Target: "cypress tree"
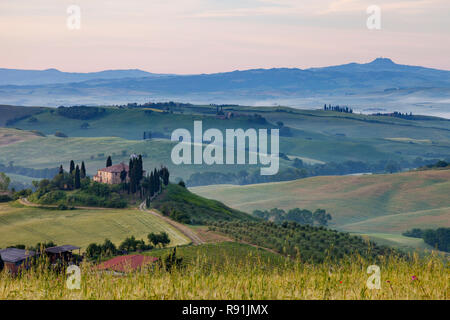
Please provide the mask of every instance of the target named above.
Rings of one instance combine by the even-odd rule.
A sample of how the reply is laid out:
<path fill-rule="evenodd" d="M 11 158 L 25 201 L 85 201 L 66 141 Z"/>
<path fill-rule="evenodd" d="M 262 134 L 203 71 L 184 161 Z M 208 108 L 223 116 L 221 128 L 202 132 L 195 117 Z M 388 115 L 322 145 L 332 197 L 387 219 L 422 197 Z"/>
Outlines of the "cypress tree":
<path fill-rule="evenodd" d="M 162 167 L 160 171 L 160 174 L 162 179 L 165 186 L 167 186 L 169 182 L 169 178 L 170 174 L 167 168 L 166 167 Z"/>
<path fill-rule="evenodd" d="M 73 160 L 71 160 L 70 163 L 70 168 L 69 173 L 72 174 L 73 174 L 73 172 L 75 169 L 75 164 Z"/>
<path fill-rule="evenodd" d="M 64 166 L 60 165 L 59 172 L 59 173 L 61 176 L 64 172 L 63 167 Z"/>
<path fill-rule="evenodd" d="M 137 183 L 140 184 L 140 183 L 143 178 L 143 162 L 142 155 L 139 155 L 137 162 Z"/>
<path fill-rule="evenodd" d="M 135 193 L 136 191 L 136 176 L 135 161 L 134 159 L 130 159 L 129 164 L 129 171 L 130 185 L 130 189 L 131 193 Z"/>
<path fill-rule="evenodd" d="M 155 193 L 159 193 L 160 189 L 160 176 L 158 171 L 155 167 L 154 171 L 155 185 Z"/>
<path fill-rule="evenodd" d="M 80 180 L 80 170 L 78 165 L 77 164 L 75 171 L 75 189 L 79 189 L 81 185 Z"/>
<path fill-rule="evenodd" d="M 86 178 L 86 170 L 84 160 L 81 165 L 81 169 L 80 176 L 82 179 Z"/>
<path fill-rule="evenodd" d="M 150 185 L 149 187 L 150 197 L 154 197 L 153 196 L 155 192 L 155 188 L 154 175 L 152 171 L 150 174 Z"/>
<path fill-rule="evenodd" d="M 112 160 L 111 156 L 108 156 L 106 163 L 106 167 L 108 167 L 112 166 Z"/>

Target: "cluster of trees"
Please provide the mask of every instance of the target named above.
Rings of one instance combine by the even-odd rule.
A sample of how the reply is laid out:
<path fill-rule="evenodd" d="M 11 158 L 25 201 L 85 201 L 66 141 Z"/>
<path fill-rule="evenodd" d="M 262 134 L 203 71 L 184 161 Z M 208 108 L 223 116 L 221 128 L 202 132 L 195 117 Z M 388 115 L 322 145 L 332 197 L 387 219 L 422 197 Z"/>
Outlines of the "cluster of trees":
<path fill-rule="evenodd" d="M 90 243 L 86 249 L 86 257 L 93 259 L 97 259 L 100 257 L 104 257 L 113 256 L 119 254 L 125 254 L 130 252 L 151 250 L 155 247 L 163 247 L 167 246 L 170 242 L 170 238 L 166 232 L 162 232 L 159 234 L 151 233 L 147 236 L 149 243 L 145 243 L 144 239 L 138 240 L 133 236 L 125 238 L 118 247 L 108 239 L 105 239 L 103 244 Z"/>
<path fill-rule="evenodd" d="M 149 102 L 141 104 L 135 103 L 129 103 L 121 107 L 136 108 L 148 108 L 163 109 L 167 110 L 171 108 L 181 108 L 186 107 L 193 106 L 192 104 L 188 103 L 183 103 L 170 101 L 168 102 Z"/>
<path fill-rule="evenodd" d="M 86 120 L 97 118 L 106 115 L 106 109 L 98 107 L 79 106 L 75 106 L 67 107 L 61 106 L 57 108 L 57 114 L 61 116 L 73 119 Z"/>
<path fill-rule="evenodd" d="M 338 106 L 340 105 L 332 106 L 330 103 L 327 107 L 326 103 L 323 108 L 324 111 L 333 111 L 347 113 L 353 113 L 353 110 L 347 106 Z"/>
<path fill-rule="evenodd" d="M 414 228 L 403 233 L 404 236 L 418 238 L 423 238 L 424 242 L 437 249 L 446 252 L 450 252 L 450 228 L 439 228 L 435 230 L 431 229 L 426 229 Z"/>
<path fill-rule="evenodd" d="M 323 209 L 318 209 L 313 212 L 305 209 L 301 209 L 297 208 L 291 209 L 287 212 L 281 209 L 273 208 L 274 209 L 264 211 L 258 210 L 253 211 L 253 215 L 260 218 L 277 223 L 282 223 L 286 221 L 292 221 L 302 225 L 310 225 L 327 226 L 329 221 L 332 219 L 331 215 Z"/>
<path fill-rule="evenodd" d="M 411 113 L 413 112 L 408 113 L 406 112 L 404 113 L 395 111 L 391 113 L 375 113 L 371 115 L 376 116 L 384 116 L 395 117 L 405 119 L 414 120 L 417 118 Z"/>
<path fill-rule="evenodd" d="M 141 199 L 146 198 L 149 202 L 153 196 L 161 192 L 163 185 L 168 185 L 170 173 L 166 167 L 162 167 L 159 169 L 155 169 L 145 176 L 144 177 L 143 160 L 143 155 L 133 155 L 130 157 L 129 164 L 129 170 L 128 174 L 124 169 L 120 174 L 120 178 L 122 183 L 122 190 L 128 189 L 128 193 L 134 194 L 139 193 Z M 109 155 L 106 161 L 106 167 L 112 166 L 112 159 Z M 127 175 L 129 179 L 127 183 L 126 181 Z"/>
<path fill-rule="evenodd" d="M 424 168 L 433 169 L 441 168 L 445 168 L 450 166 L 450 159 L 449 161 L 439 160 L 439 161 L 433 164 L 429 164 L 424 166 Z"/>
<path fill-rule="evenodd" d="M 259 124 L 263 125 L 268 123 L 266 119 L 262 116 L 260 114 L 256 114 L 250 115 L 248 117 L 248 121 L 252 123 Z"/>
<path fill-rule="evenodd" d="M 69 173 L 65 172 L 62 165 L 60 165 L 58 173 L 53 179 L 53 183 L 54 182 L 58 183 L 60 190 L 72 190 L 81 188 L 81 183 L 82 179 L 86 179 L 87 177 L 86 173 L 86 169 L 84 161 L 79 165 L 75 165 L 75 162 L 71 159 L 70 164 Z M 37 184 L 34 186 L 36 187 L 39 185 Z"/>
<path fill-rule="evenodd" d="M 168 185 L 169 181 L 170 173 L 166 166 L 159 169 L 155 169 L 143 179 L 142 184 L 142 195 L 145 197 L 147 206 L 149 206 L 152 199 L 162 191 L 162 187 Z"/>
<path fill-rule="evenodd" d="M 121 198 L 119 193 L 121 187 L 118 185 L 109 185 L 91 181 L 86 174 L 86 168 L 83 161 L 80 167 L 71 160 L 69 172 L 64 171 L 63 166 L 60 166 L 58 174 L 51 180 L 45 179 L 38 181 L 32 181 L 36 191 L 31 194 L 31 190 L 24 190 L 26 196 L 30 194 L 30 200 L 42 204 L 51 204 L 64 205 L 67 207 L 72 207 L 76 205 L 109 207 L 114 208 L 123 208 L 127 206 L 127 202 Z M 76 192 L 70 193 L 66 193 L 67 190 L 75 190 Z"/>
<path fill-rule="evenodd" d="M 57 137 L 62 138 L 67 138 L 68 136 L 68 135 L 60 131 L 56 131 L 54 135 Z"/>
<path fill-rule="evenodd" d="M 129 180 L 129 192 L 133 193 L 134 194 L 139 190 L 140 190 L 141 183 L 144 176 L 143 164 L 142 155 L 137 156 L 133 155 L 130 157 L 129 164 L 129 174 L 128 172 Z M 121 180 L 124 181 L 126 177 L 126 174 L 122 180 L 122 172 L 121 175 Z"/>
<path fill-rule="evenodd" d="M 158 234 L 152 233 L 148 234 L 147 239 L 148 237 L 149 242 L 153 244 L 156 247 L 160 246 L 164 247 L 170 243 L 170 239 L 167 233 L 166 232 L 162 232 Z"/>
<path fill-rule="evenodd" d="M 322 262 L 327 258 L 331 260 L 338 260 L 351 255 L 358 254 L 369 259 L 375 259 L 380 255 L 385 256 L 395 251 L 387 247 L 375 245 L 367 242 L 360 237 L 352 236 L 348 233 L 339 232 L 335 230 L 331 230 L 324 227 L 318 227 L 307 225 L 302 225 L 295 222 L 285 222 L 278 224 L 273 222 L 239 221 L 217 221 L 210 223 L 210 229 L 214 231 L 218 231 L 229 235 L 237 240 L 246 242 L 271 249 L 281 254 L 289 256 L 293 258 L 299 258 L 304 261 L 318 262 Z"/>

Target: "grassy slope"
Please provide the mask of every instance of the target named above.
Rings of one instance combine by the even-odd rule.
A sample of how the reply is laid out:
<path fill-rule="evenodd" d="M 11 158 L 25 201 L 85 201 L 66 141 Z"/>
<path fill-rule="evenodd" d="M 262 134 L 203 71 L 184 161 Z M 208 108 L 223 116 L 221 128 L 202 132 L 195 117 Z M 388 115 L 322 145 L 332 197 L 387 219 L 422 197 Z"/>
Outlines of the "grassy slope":
<path fill-rule="evenodd" d="M 8 120 L 35 114 L 44 110 L 46 108 L 32 107 L 11 106 L 9 105 L 0 105 L 0 126 L 4 126 Z"/>
<path fill-rule="evenodd" d="M 160 131 L 169 136 L 175 128 L 192 129 L 194 120 L 203 120 L 204 130 L 211 127 L 220 129 L 231 128 L 257 128 L 262 127 L 271 128 L 279 120 L 292 128 L 293 137 L 281 137 L 281 152 L 292 155 L 305 157 L 323 161 L 365 160 L 370 161 L 405 158 L 412 159 L 418 156 L 427 157 L 450 157 L 450 121 L 437 118 L 426 120 L 408 120 L 386 117 L 369 116 L 312 110 L 298 110 L 286 109 L 290 112 L 279 112 L 272 108 L 259 108 L 235 107 L 229 110 L 241 115 L 259 113 L 269 121 L 268 125 L 260 125 L 247 121 L 245 117 L 237 117 L 231 120 L 222 120 L 215 117 L 207 107 L 184 108 L 183 113 L 173 114 L 154 112 L 149 115 L 144 113 L 145 110 L 108 108 L 106 116 L 92 120 L 80 120 L 64 118 L 49 110 L 35 116 L 39 121 L 31 124 L 25 119 L 14 124 L 14 126 L 27 130 L 35 129 L 51 135 L 56 131 L 62 131 L 72 137 L 106 137 L 115 136 L 133 140 L 140 140 L 144 130 Z M 388 138 L 429 139 L 432 143 L 423 144 L 402 140 L 385 140 Z M 90 129 L 81 129 L 80 125 L 87 121 L 90 125 Z"/>
<path fill-rule="evenodd" d="M 256 220 L 252 216 L 234 209 L 230 208 L 218 201 L 208 199 L 192 193 L 187 189 L 174 184 L 169 184 L 167 188 L 151 203 L 151 207 L 161 210 L 164 213 L 163 207 L 167 205 L 170 211 L 175 210 L 188 215 L 192 219 L 197 221 L 202 220 L 227 220 L 231 219 L 246 220 Z"/>
<path fill-rule="evenodd" d="M 343 230 L 359 233 L 399 234 L 404 231 L 413 227 L 425 226 L 430 228 L 443 226 L 450 227 L 450 170 L 429 170 L 388 175 L 316 177 L 287 182 L 252 185 L 248 186 L 231 186 L 225 185 L 191 188 L 193 192 L 206 197 L 217 199 L 234 208 L 248 212 L 258 209 L 268 209 L 276 207 L 287 209 L 297 207 L 309 209 L 324 208 L 332 214 L 333 220 L 331 226 Z"/>
<path fill-rule="evenodd" d="M 32 140 L 38 137 L 39 136 L 29 131 L 17 130 L 18 129 L 2 128 L 0 126 L 0 146 L 3 146 L 20 142 L 25 141 Z"/>
<path fill-rule="evenodd" d="M 182 234 L 164 222 L 154 216 L 134 209 L 88 210 L 73 210 L 63 211 L 24 207 L 3 202 L 0 206 L 0 247 L 19 244 L 34 245 L 38 242 L 53 241 L 59 244 L 71 244 L 86 248 L 88 244 L 93 242 L 102 243 L 107 237 L 117 245 L 127 237 L 133 235 L 138 239 L 146 239 L 147 233 L 166 231 L 173 242 L 171 244 L 176 245 L 185 244 L 189 242 Z"/>

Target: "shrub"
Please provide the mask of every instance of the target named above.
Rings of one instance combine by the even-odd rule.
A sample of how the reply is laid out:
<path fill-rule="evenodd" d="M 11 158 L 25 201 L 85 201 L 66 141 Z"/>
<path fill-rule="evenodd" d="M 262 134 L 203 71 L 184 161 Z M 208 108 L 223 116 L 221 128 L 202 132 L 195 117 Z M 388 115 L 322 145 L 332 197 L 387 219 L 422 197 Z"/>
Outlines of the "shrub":
<path fill-rule="evenodd" d="M 0 194 L 0 203 L 4 202 L 8 202 L 13 200 L 10 196 L 6 194 L 2 194 L 1 196 Z"/>
<path fill-rule="evenodd" d="M 59 204 L 58 206 L 58 210 L 68 210 L 69 209 L 68 206 L 67 206 L 64 204 Z"/>
<path fill-rule="evenodd" d="M 67 138 L 68 136 L 62 132 L 58 131 L 56 131 L 54 135 L 57 137 L 63 138 Z"/>

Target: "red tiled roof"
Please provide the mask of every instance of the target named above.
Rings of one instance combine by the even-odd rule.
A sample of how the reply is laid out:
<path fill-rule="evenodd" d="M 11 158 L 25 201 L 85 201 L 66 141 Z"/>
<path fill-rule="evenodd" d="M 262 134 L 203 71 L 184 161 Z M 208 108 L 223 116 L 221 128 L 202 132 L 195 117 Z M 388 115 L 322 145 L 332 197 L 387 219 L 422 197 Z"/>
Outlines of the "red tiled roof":
<path fill-rule="evenodd" d="M 126 272 L 135 270 L 147 264 L 157 261 L 159 259 L 154 257 L 141 255 L 128 255 L 124 256 L 119 256 L 104 262 L 97 266 L 98 270 L 111 270 L 119 272 Z"/>
<path fill-rule="evenodd" d="M 129 170 L 129 166 L 124 164 L 125 163 L 122 163 L 108 167 L 100 169 L 99 170 L 99 171 L 115 173 L 119 173 L 123 171 L 124 169 L 128 174 Z"/>

